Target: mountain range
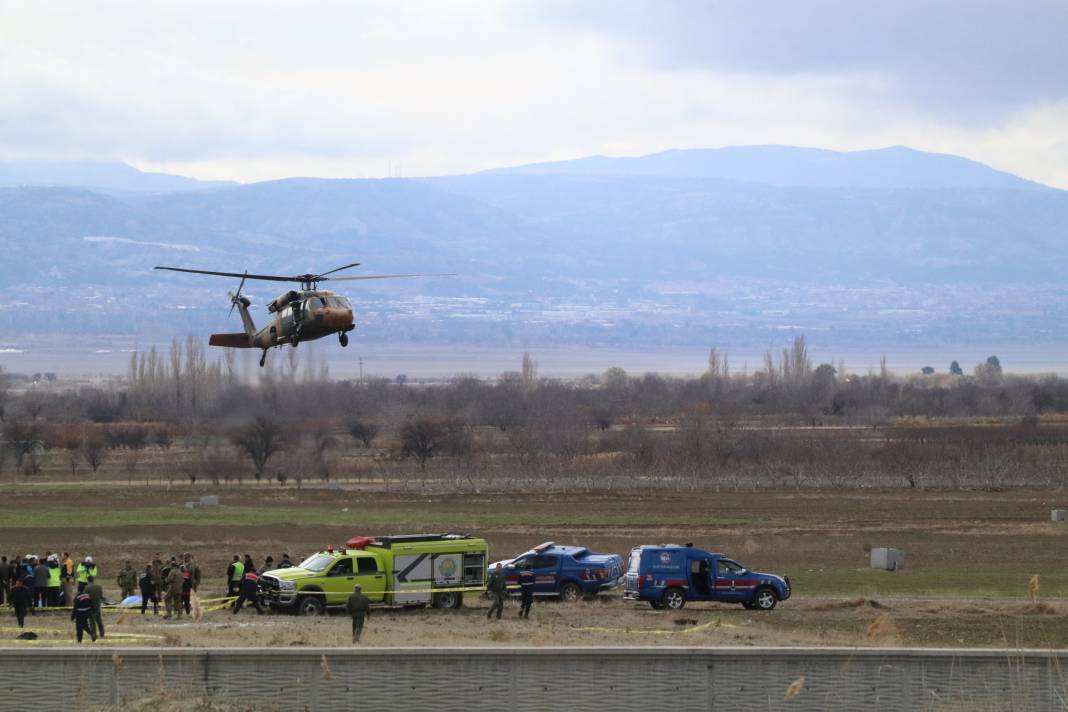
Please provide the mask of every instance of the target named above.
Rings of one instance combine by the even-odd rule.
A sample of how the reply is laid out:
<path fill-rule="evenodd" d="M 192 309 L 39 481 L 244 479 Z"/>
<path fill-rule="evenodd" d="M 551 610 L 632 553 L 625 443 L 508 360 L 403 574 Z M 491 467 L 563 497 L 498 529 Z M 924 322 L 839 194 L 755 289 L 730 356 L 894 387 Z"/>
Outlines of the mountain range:
<path fill-rule="evenodd" d="M 844 342 L 926 343 L 946 339 L 1055 340 L 1068 323 L 1068 298 L 1062 285 L 1067 262 L 1068 194 L 959 157 L 896 148 L 843 153 L 794 147 L 760 146 L 670 151 L 637 158 L 593 157 L 436 178 L 359 180 L 291 179 L 250 184 L 210 183 L 139 171 L 123 164 L 0 164 L 0 294 L 0 330 L 14 338 L 45 339 L 54 334 L 141 334 L 153 339 L 218 327 L 224 316 L 227 281 L 153 272 L 153 265 L 292 273 L 322 271 L 356 259 L 362 273 L 457 272 L 459 277 L 358 283 L 348 291 L 360 304 L 363 332 L 368 339 L 465 341 L 483 343 L 769 343 L 797 330 L 822 330 Z M 256 302 L 274 296 L 268 287 L 249 285 Z"/>

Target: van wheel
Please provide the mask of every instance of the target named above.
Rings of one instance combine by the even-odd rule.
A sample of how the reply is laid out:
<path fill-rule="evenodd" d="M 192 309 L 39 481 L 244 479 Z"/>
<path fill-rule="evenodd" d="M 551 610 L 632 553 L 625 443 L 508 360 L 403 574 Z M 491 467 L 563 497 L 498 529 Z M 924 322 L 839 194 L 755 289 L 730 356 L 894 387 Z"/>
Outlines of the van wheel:
<path fill-rule="evenodd" d="M 324 605 L 318 596 L 304 596 L 299 599 L 297 607 L 297 611 L 299 615 L 306 615 L 315 616 L 322 615 L 324 611 Z"/>
<path fill-rule="evenodd" d="M 433 604 L 435 608 L 446 610 L 452 610 L 460 608 L 462 597 L 461 593 L 453 592 L 436 593 Z"/>
<path fill-rule="evenodd" d="M 686 600 L 685 592 L 678 588 L 671 588 L 666 591 L 662 598 L 662 603 L 664 607 L 670 610 L 680 610 L 684 607 Z"/>
<path fill-rule="evenodd" d="M 754 609 L 768 611 L 774 609 L 778 601 L 778 597 L 772 588 L 764 587 L 757 590 L 752 601 Z"/>

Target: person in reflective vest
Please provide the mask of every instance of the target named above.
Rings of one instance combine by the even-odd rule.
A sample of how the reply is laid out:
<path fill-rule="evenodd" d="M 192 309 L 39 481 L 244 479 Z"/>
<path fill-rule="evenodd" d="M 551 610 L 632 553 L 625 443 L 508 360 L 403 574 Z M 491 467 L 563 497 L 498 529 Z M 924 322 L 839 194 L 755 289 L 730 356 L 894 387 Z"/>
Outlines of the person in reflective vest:
<path fill-rule="evenodd" d="M 86 584 L 87 584 L 90 576 L 96 578 L 98 574 L 97 567 L 94 562 L 92 556 L 86 556 L 83 562 L 78 565 L 76 572 L 77 589 L 79 593 L 83 592 Z"/>
<path fill-rule="evenodd" d="M 48 561 L 49 571 L 48 593 L 47 597 L 49 606 L 56 606 L 60 605 L 61 568 L 57 557 L 53 557 Z"/>
<path fill-rule="evenodd" d="M 245 566 L 241 561 L 239 556 L 235 554 L 232 561 L 227 570 L 228 596 L 233 597 L 238 596 L 240 592 L 240 586 L 245 573 Z"/>

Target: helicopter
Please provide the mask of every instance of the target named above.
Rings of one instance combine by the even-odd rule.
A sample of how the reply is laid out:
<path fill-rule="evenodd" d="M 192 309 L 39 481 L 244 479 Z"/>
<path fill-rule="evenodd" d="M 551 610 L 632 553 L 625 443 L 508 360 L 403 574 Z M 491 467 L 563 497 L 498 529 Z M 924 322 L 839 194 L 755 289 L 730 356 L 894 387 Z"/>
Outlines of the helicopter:
<path fill-rule="evenodd" d="M 265 366 L 267 350 L 288 344 L 296 348 L 301 341 L 311 341 L 337 333 L 341 347 L 347 347 L 349 340 L 348 333 L 355 328 L 352 305 L 348 299 L 331 291 L 319 289 L 319 282 L 442 276 L 455 276 L 451 274 L 400 274 L 332 277 L 328 276 L 361 265 L 353 263 L 319 274 L 304 274 L 291 276 L 212 271 L 178 267 L 156 266 L 159 270 L 237 278 L 241 280 L 236 293 L 229 293 L 231 305 L 230 316 L 237 307 L 245 330 L 235 333 L 211 334 L 208 345 L 229 348 L 258 348 L 262 350 L 259 366 Z M 241 294 L 245 281 L 250 280 L 298 283 L 301 289 L 290 289 L 266 304 L 273 317 L 269 324 L 257 330 L 249 312 L 250 300 Z"/>

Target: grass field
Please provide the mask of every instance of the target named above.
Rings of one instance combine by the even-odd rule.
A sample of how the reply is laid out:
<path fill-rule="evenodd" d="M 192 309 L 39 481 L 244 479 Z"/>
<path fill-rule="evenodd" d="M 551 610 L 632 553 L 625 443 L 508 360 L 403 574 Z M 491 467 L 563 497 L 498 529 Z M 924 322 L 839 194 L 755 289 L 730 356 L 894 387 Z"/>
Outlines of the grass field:
<path fill-rule="evenodd" d="M 625 555 L 639 543 L 686 542 L 727 553 L 755 569 L 790 575 L 796 595 L 771 616 L 761 618 L 736 606 L 690 605 L 679 616 L 717 624 L 685 635 L 707 644 L 735 642 L 855 644 L 893 640 L 906 644 L 993 645 L 1000 642 L 1062 646 L 1068 641 L 1068 624 L 1059 600 L 1068 597 L 1068 575 L 1063 554 L 1068 538 L 1068 525 L 1049 521 L 1049 510 L 1068 498 L 1059 491 L 947 492 L 896 491 L 667 493 L 437 497 L 375 493 L 354 488 L 200 487 L 93 486 L 90 482 L 77 489 L 7 484 L 0 492 L 0 553 L 64 551 L 95 554 L 107 586 L 124 557 L 141 564 L 153 556 L 192 550 L 204 568 L 206 593 L 221 589 L 226 562 L 233 553 L 251 553 L 255 561 L 287 551 L 295 558 L 356 535 L 450 530 L 485 535 L 494 557 L 509 557 L 547 539 Z M 548 604 L 541 609 L 577 643 L 621 644 L 633 637 L 616 629 L 662 627 L 673 632 L 649 634 L 657 639 L 678 635 L 668 616 L 611 597 L 575 608 Z M 401 644 L 410 636 L 425 636 L 436 644 L 468 643 L 463 624 L 450 634 L 450 619 L 435 612 L 385 612 L 378 620 L 397 631 L 382 644 Z M 242 619 L 264 644 L 301 644 L 286 637 L 297 618 Z M 907 550 L 907 568 L 899 573 L 869 570 L 865 548 L 892 545 Z M 187 645 L 196 640 L 198 628 L 233 625 L 224 611 L 195 625 L 164 625 L 165 641 Z M 503 628 L 508 633 L 478 634 L 476 643 L 517 643 L 523 629 Z M 219 494 L 222 506 L 188 511 L 183 503 L 205 493 Z M 1039 574 L 1038 608 L 1027 600 L 1028 580 Z M 868 629 L 882 615 L 889 631 L 869 636 Z M 328 618 L 313 625 L 344 626 L 344 620 Z M 173 633 L 189 628 L 193 639 Z M 0 640 L 11 640 L 5 625 Z"/>

